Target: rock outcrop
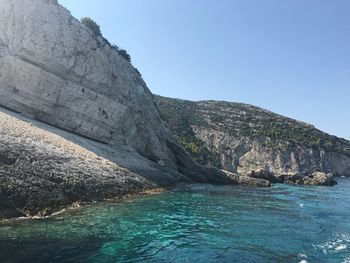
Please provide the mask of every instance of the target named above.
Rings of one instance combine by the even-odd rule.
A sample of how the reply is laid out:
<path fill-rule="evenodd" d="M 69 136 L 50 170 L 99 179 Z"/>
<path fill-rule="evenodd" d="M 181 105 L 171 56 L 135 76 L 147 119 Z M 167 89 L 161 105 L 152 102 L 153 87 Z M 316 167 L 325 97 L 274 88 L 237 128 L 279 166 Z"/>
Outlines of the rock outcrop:
<path fill-rule="evenodd" d="M 312 185 L 329 186 L 333 186 L 337 184 L 332 173 L 327 174 L 322 172 L 315 172 L 311 174 L 292 173 L 281 173 L 283 174 L 274 173 L 264 170 L 253 170 L 243 176 L 242 175 L 239 177 L 244 177 L 246 176 L 250 178 L 261 179 L 265 180 L 272 183 L 285 183 L 305 185 Z"/>
<path fill-rule="evenodd" d="M 338 176 L 350 176 L 350 142 L 327 134 L 318 130 L 311 125 L 281 116 L 268 111 L 250 105 L 235 103 L 212 101 L 206 101 L 194 102 L 157 96 L 156 99 L 160 112 L 182 144 L 191 154 L 194 159 L 201 164 L 256 178 L 266 179 L 273 183 L 280 182 L 307 184 L 333 185 L 335 183 L 327 176 L 317 176 L 311 181 L 312 174 L 316 172 Z"/>
<path fill-rule="evenodd" d="M 48 215 L 75 202 L 87 202 L 96 201 L 138 193 L 150 189 L 182 182 L 192 182 L 189 178 L 169 169 L 163 168 L 152 162 L 135 154 L 108 146 L 41 123 L 4 110 L 0 114 L 0 219 L 8 217 L 34 215 Z"/>

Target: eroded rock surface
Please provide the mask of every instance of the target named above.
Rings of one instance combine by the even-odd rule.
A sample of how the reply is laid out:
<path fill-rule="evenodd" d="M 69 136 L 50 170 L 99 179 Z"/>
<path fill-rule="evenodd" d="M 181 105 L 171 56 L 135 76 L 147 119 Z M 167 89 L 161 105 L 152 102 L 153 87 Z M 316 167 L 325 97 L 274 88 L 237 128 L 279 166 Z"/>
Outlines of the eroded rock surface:
<path fill-rule="evenodd" d="M 167 145 L 167 141 L 172 139 L 171 134 L 164 125 L 153 102 L 153 96 L 139 74 L 104 38 L 95 36 L 88 28 L 72 17 L 69 11 L 58 5 L 56 1 L 34 0 L 0 0 L 0 105 L 47 123 L 107 144 L 114 145 L 135 151 L 145 157 L 157 161 L 162 160 L 166 166 L 176 168 L 175 156 Z"/>
<path fill-rule="evenodd" d="M 142 176 L 116 164 L 115 158 L 130 158 L 128 152 L 110 153 L 114 149 L 100 147 L 97 143 L 51 127 L 25 118 L 21 120 L 19 115 L 13 114 L 0 111 L 0 218 L 9 218 L 21 215 L 47 215 L 75 202 L 96 201 L 114 197 L 120 197 L 126 194 L 134 194 L 152 188 L 185 179 L 181 174 L 163 172 L 162 177 L 156 176 L 152 177 Z M 141 167 L 149 166 L 143 158 L 134 156 L 133 161 Z M 97 152 L 93 147 L 99 147 Z"/>

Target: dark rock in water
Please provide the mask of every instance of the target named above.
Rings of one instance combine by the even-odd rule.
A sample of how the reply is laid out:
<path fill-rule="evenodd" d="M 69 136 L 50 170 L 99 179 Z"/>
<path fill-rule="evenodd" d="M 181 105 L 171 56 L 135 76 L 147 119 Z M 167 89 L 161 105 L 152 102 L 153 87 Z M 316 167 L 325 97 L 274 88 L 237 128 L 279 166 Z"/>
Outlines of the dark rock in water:
<path fill-rule="evenodd" d="M 304 180 L 306 176 L 300 173 L 288 173 L 286 174 L 279 174 L 277 175 L 283 182 L 293 184 L 304 184 Z"/>
<path fill-rule="evenodd" d="M 309 176 L 304 179 L 304 184 L 313 185 L 318 185 L 333 186 L 337 184 L 336 180 L 333 178 L 333 174 L 330 174 L 332 173 L 327 174 L 320 172 L 316 172 L 309 175 Z"/>
<path fill-rule="evenodd" d="M 278 174 L 274 174 L 270 172 L 262 169 L 255 171 L 251 171 L 244 175 L 252 178 L 256 178 L 263 179 L 272 183 L 288 183 L 292 184 L 311 185 L 332 186 L 337 184 L 332 173 L 327 174 L 320 172 L 315 172 L 311 174 L 307 174 L 307 175 L 299 173 Z"/>
<path fill-rule="evenodd" d="M 304 175 L 306 174 L 295 173 L 283 174 L 279 174 L 278 176 L 283 182 L 295 184 L 308 185 L 314 185 L 329 186 L 333 186 L 337 184 L 336 180 L 334 178 L 333 174 L 330 173 L 328 174 L 320 172 L 313 172 L 315 173 Z"/>
<path fill-rule="evenodd" d="M 222 170 L 227 176 L 231 181 L 231 182 L 235 184 L 248 185 L 259 187 L 267 187 L 271 186 L 271 182 L 270 181 L 263 178 L 257 178 L 245 175 L 240 175 L 226 171 Z"/>
<path fill-rule="evenodd" d="M 261 169 L 257 171 L 251 171 L 245 175 L 254 178 L 258 178 L 266 180 L 272 183 L 283 183 L 283 179 L 270 172 L 263 169 Z"/>

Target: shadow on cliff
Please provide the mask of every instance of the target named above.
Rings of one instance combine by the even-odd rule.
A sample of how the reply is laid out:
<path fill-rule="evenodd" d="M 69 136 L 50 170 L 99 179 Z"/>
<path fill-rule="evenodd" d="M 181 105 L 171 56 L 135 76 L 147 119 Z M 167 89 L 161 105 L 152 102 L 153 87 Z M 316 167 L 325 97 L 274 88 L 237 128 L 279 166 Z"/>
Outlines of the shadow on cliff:
<path fill-rule="evenodd" d="M 205 183 L 228 184 L 235 183 L 224 173 L 217 169 L 213 169 L 200 166 L 194 162 L 186 151 L 175 141 L 167 140 L 167 147 L 172 151 L 176 159 L 177 171 L 171 169 L 163 166 L 153 161 L 141 156 L 136 152 L 125 147 L 108 145 L 82 136 L 52 125 L 48 124 L 36 119 L 32 116 L 25 116 L 8 108 L 0 107 L 0 111 L 10 116 L 30 124 L 30 125 L 50 133 L 52 133 L 93 153 L 102 158 L 109 160 L 117 165 L 141 176 L 158 186 L 169 186 L 183 182 L 187 183 L 196 182 Z"/>

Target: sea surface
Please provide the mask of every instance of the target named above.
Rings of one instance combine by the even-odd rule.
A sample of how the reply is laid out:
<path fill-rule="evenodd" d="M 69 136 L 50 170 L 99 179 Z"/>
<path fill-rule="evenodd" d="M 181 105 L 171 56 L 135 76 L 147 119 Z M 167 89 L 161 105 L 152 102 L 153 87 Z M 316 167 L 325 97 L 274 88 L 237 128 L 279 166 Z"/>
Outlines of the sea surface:
<path fill-rule="evenodd" d="M 7 224 L 0 224 L 0 262 L 187 262 L 191 263 L 196 262 L 313 262 L 317 263 L 350 262 L 350 179 L 340 178 L 338 186 L 332 187 L 298 186 L 277 184 L 270 188 L 257 188 L 234 186 L 191 185 L 167 192 L 145 196 L 123 201 L 91 205 L 64 213 L 48 219 L 25 220 Z"/>

